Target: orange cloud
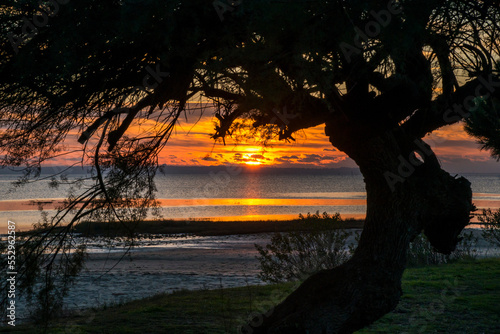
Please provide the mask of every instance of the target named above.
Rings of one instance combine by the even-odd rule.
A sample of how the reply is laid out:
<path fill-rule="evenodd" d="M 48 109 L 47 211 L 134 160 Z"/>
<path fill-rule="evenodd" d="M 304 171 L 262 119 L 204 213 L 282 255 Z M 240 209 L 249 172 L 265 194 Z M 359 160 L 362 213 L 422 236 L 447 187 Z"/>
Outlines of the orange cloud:
<path fill-rule="evenodd" d="M 332 166 L 347 159 L 346 155 L 333 148 L 324 133 L 324 125 L 302 131 L 294 135 L 295 142 L 282 142 L 275 140 L 270 141 L 263 145 L 257 141 L 249 138 L 236 138 L 229 137 L 225 138 L 226 146 L 220 141 L 215 142 L 210 137 L 215 131 L 215 118 L 210 115 L 204 115 L 194 124 L 184 119 L 180 121 L 175 134 L 171 137 L 167 146 L 168 155 L 163 153 L 159 162 L 167 164 L 181 165 L 180 160 L 183 156 L 185 161 L 189 160 L 191 164 L 197 165 L 240 164 L 254 165 L 307 166 Z M 352 160 L 350 165 L 354 166 Z"/>
<path fill-rule="evenodd" d="M 160 154 L 159 159 L 160 164 L 177 165 L 212 165 L 235 164 L 258 165 L 272 165 L 282 167 L 356 167 L 355 163 L 343 153 L 333 147 L 324 133 L 323 125 L 301 131 L 293 135 L 296 141 L 288 142 L 270 141 L 263 145 L 257 141 L 249 138 L 226 137 L 226 145 L 220 140 L 216 142 L 210 136 L 215 133 L 216 120 L 214 116 L 212 107 L 201 108 L 199 104 L 180 118 L 166 147 Z M 430 144 L 445 169 L 455 172 L 498 172 L 500 166 L 495 160 L 491 158 L 489 152 L 480 150 L 477 143 L 463 131 L 463 124 L 455 124 L 443 128 L 425 137 L 425 141 Z M 80 162 L 82 158 L 82 146 L 77 141 L 79 134 L 73 130 L 65 141 L 66 151 L 74 152 L 54 159 L 49 165 L 69 165 Z M 128 132 L 132 134 L 154 134 L 154 130 L 164 125 L 151 120 L 140 120 L 132 125 Z"/>

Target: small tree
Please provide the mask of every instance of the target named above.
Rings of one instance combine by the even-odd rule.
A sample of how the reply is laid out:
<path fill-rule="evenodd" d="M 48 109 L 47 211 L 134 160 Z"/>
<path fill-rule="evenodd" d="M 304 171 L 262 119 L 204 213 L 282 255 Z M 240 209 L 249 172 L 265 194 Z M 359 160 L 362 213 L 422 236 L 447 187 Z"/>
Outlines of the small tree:
<path fill-rule="evenodd" d="M 408 267 L 414 267 L 437 264 L 447 263 L 463 259 L 475 259 L 477 256 L 477 248 L 478 238 L 474 235 L 473 231 L 463 231 L 459 237 L 460 240 L 455 250 L 450 255 L 442 254 L 436 251 L 424 234 L 420 234 L 411 242 L 407 251 L 407 263 Z"/>
<path fill-rule="evenodd" d="M 483 214 L 478 217 L 479 221 L 484 224 L 484 229 L 482 235 L 487 241 L 496 246 L 500 248 L 500 209 L 494 212 L 490 209 L 485 209 L 487 210 L 483 210 Z"/>
<path fill-rule="evenodd" d="M 275 233 L 271 239 L 271 243 L 264 246 L 255 245 L 260 255 L 257 257 L 260 263 L 261 269 L 259 276 L 263 281 L 274 283 L 297 280 L 302 280 L 323 269 L 331 269 L 343 263 L 349 259 L 353 251 L 354 245 L 347 245 L 351 233 L 342 227 L 342 219 L 338 213 L 331 215 L 325 212 L 321 215 L 317 211 L 315 214 L 299 215 L 299 219 L 307 224 L 308 231 L 299 230 L 287 233 Z"/>

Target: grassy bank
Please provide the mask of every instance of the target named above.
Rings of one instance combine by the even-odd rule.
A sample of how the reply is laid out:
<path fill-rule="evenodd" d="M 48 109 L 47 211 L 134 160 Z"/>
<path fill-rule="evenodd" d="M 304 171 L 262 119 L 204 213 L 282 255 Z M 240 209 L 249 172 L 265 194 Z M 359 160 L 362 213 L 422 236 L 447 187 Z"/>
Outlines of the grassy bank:
<path fill-rule="evenodd" d="M 500 333 L 500 259 L 486 259 L 470 262 L 462 262 L 437 266 L 408 269 L 405 273 L 403 280 L 404 295 L 397 309 L 360 333 Z M 171 334 L 208 333 L 236 333 L 236 327 L 240 324 L 253 312 L 258 312 L 285 297 L 297 284 L 291 283 L 280 285 L 254 286 L 206 291 L 183 291 L 168 295 L 162 295 L 113 307 L 98 309 L 76 316 L 60 319 L 49 332 L 53 333 L 167 333 Z M 20 333 L 35 333 L 35 327 L 18 326 L 14 329 L 8 327 L 9 332 Z M 7 332 L 6 328 L 1 328 L 0 332 Z"/>

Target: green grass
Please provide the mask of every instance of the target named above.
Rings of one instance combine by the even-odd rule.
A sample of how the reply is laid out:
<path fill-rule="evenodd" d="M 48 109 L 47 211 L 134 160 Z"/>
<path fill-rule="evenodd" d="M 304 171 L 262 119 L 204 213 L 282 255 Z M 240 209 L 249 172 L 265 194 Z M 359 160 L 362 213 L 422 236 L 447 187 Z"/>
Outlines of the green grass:
<path fill-rule="evenodd" d="M 404 296 L 395 311 L 387 315 L 371 326 L 357 333 L 500 333 L 500 259 L 486 259 L 482 260 L 408 269 L 403 278 L 403 286 Z M 163 295 L 132 302 L 119 306 L 90 311 L 84 314 L 60 320 L 50 329 L 49 333 L 166 333 L 170 334 L 209 333 L 236 333 L 237 326 L 245 321 L 251 313 L 264 311 L 272 304 L 280 301 L 295 288 L 295 283 L 278 285 L 252 286 L 239 288 L 199 291 L 183 291 L 168 295 Z M 14 333 L 36 333 L 35 327 L 18 326 L 7 330 Z M 2 328 L 0 332 L 6 332 L 7 328 Z"/>
<path fill-rule="evenodd" d="M 408 269 L 403 276 L 403 288 L 404 294 L 397 308 L 371 326 L 357 333 L 427 333 L 500 333 L 500 259 L 486 259 L 477 261 L 461 262 L 437 266 Z"/>

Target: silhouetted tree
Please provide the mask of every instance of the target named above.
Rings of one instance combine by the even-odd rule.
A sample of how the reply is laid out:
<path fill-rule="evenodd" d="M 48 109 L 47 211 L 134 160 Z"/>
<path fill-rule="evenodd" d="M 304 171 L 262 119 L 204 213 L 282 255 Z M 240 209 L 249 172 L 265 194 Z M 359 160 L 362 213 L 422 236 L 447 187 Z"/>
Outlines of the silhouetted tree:
<path fill-rule="evenodd" d="M 444 254 L 452 252 L 473 208 L 470 184 L 466 179 L 453 177 L 442 169 L 434 152 L 421 138 L 439 128 L 470 118 L 469 131 L 498 156 L 500 79 L 498 69 L 500 21 L 499 2 L 491 0 L 307 1 L 263 1 L 141 0 L 33 1 L 27 0 L 1 5 L 0 109 L 2 165 L 28 166 L 27 177 L 36 175 L 42 162 L 61 153 L 61 142 L 77 131 L 82 148 L 82 163 L 92 163 L 94 187 L 71 196 L 65 209 L 77 210 L 70 220 L 63 210 L 49 226 L 63 236 L 82 217 L 115 220 L 144 218 L 146 208 L 154 204 L 154 186 L 152 179 L 157 167 L 157 155 L 167 142 L 178 118 L 190 108 L 187 102 L 203 96 L 213 101 L 219 123 L 213 138 L 228 136 L 237 119 L 251 119 L 254 127 L 267 128 L 266 135 L 292 141 L 294 131 L 322 124 L 333 146 L 344 152 L 357 163 L 366 181 L 367 209 L 365 226 L 353 259 L 332 270 L 321 271 L 308 279 L 255 328 L 252 333 L 350 333 L 371 323 L 393 309 L 400 300 L 406 250 L 410 241 L 423 231 L 434 247 Z M 128 132 L 129 126 L 143 122 L 147 129 L 144 133 Z M 63 250 L 54 247 L 52 255 Z M 52 261 L 44 270 L 52 270 Z"/>

